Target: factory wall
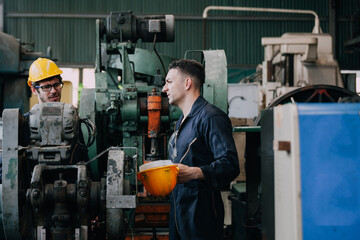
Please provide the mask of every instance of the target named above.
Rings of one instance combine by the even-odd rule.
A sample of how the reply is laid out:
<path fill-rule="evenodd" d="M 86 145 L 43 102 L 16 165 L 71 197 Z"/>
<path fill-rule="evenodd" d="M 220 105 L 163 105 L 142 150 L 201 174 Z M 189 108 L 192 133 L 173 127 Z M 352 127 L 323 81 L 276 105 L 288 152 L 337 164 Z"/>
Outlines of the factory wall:
<path fill-rule="evenodd" d="M 127 11 L 132 10 L 134 14 L 175 14 L 175 43 L 157 43 L 157 51 L 178 58 L 182 58 L 186 50 L 196 50 L 203 49 L 203 26 L 202 13 L 205 7 L 210 5 L 229 6 L 260 7 L 314 10 L 319 15 L 323 32 L 329 32 L 329 0 L 307 0 L 297 1 L 275 0 L 264 1 L 256 0 L 183 0 L 179 1 L 149 0 L 135 0 L 131 1 L 119 0 L 78 0 L 74 1 L 68 0 L 57 1 L 51 0 L 36 0 L 32 1 L 22 0 L 4 0 L 4 32 L 12 35 L 24 42 L 33 42 L 35 51 L 45 52 L 50 45 L 52 49 L 52 54 L 61 64 L 79 66 L 89 66 L 94 65 L 95 57 L 95 19 L 104 18 L 112 11 Z M 263 48 L 261 44 L 261 37 L 270 37 L 279 36 L 286 32 L 311 32 L 314 24 L 312 15 L 301 15 L 274 13 L 269 14 L 263 13 L 211 11 L 206 24 L 206 49 L 224 49 L 227 55 L 228 66 L 236 68 L 253 68 L 263 60 Z M 336 56 L 339 61 L 340 65 L 348 69 L 359 66 L 359 53 L 352 53 L 343 47 L 344 42 L 351 37 L 350 13 L 355 1 L 345 0 L 337 3 L 336 12 L 337 16 L 336 49 Z M 139 47 L 151 49 L 153 44 L 138 43 Z"/>

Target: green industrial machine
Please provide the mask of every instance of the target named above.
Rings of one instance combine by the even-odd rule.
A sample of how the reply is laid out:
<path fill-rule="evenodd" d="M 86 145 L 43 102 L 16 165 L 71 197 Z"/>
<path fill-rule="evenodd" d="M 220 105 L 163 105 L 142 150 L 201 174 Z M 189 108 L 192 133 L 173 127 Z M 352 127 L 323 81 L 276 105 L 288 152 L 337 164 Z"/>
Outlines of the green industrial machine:
<path fill-rule="evenodd" d="M 96 123 L 98 133 L 95 144 L 90 151 L 90 159 L 108 147 L 116 145 L 126 148 L 130 156 L 137 154 L 138 165 L 146 161 L 157 160 L 167 158 L 166 149 L 166 138 L 171 134 L 173 123 L 180 117 L 181 113 L 179 109 L 169 105 L 166 96 L 161 92 L 169 63 L 176 59 L 156 53 L 155 42 L 174 42 L 174 19 L 173 15 L 157 16 L 146 16 L 138 18 L 130 12 L 112 12 L 106 21 L 102 20 L 96 20 L 96 67 L 95 72 L 96 89 L 83 89 L 80 101 L 80 116 L 89 118 Z M 206 80 L 203 92 L 205 98 L 227 112 L 227 90 L 226 86 L 227 80 L 226 60 L 224 52 L 220 51 L 201 51 L 203 62 L 206 68 Z M 149 111 L 157 111 L 161 111 L 161 129 L 157 129 L 156 133 L 148 133 L 148 121 Z M 149 97 L 156 96 L 161 97 L 161 109 L 148 109 Z M 135 44 L 140 38 L 142 42 L 153 42 L 153 51 L 136 48 Z M 101 160 L 93 163 L 92 168 L 93 173 L 102 173 Z"/>
<path fill-rule="evenodd" d="M 96 142 L 89 149 L 89 157 L 95 159 L 98 155 L 102 155 L 91 163 L 91 170 L 95 179 L 101 176 L 106 168 L 106 152 L 109 147 L 114 146 L 121 147 L 125 153 L 125 175 L 124 188 L 127 194 L 137 196 L 137 207 L 127 212 L 128 221 L 132 226 L 133 232 L 138 227 L 145 228 L 152 232 L 167 227 L 169 206 L 168 198 L 151 197 L 136 179 L 138 167 L 146 162 L 167 159 L 167 142 L 172 133 L 175 122 L 181 115 L 181 111 L 177 107 L 169 105 L 166 95 L 161 92 L 167 72 L 167 67 L 175 58 L 159 54 L 156 49 L 156 42 L 174 42 L 174 15 L 157 15 L 137 17 L 130 12 L 112 12 L 106 20 L 96 20 L 96 50 L 95 89 L 84 89 L 81 96 L 79 109 L 81 118 L 90 118 L 95 124 L 97 128 Z M 206 69 L 206 79 L 203 90 L 203 94 L 205 98 L 227 112 L 227 79 L 226 58 L 223 50 L 214 51 L 192 51 L 200 58 Z M 143 42 L 153 42 L 153 50 L 148 50 L 136 48 L 136 44 L 139 39 Z M 186 55 L 192 54 L 190 50 Z"/>
<path fill-rule="evenodd" d="M 151 16 L 137 19 L 130 11 L 123 13 L 113 13 L 105 20 L 96 20 L 96 67 L 95 71 L 96 83 L 96 89 L 83 89 L 80 101 L 80 116 L 89 118 L 95 122 L 97 127 L 97 135 L 96 142 L 90 150 L 90 158 L 109 147 L 115 145 L 127 148 L 129 156 L 137 155 L 137 159 L 143 159 L 143 146 L 147 133 L 146 123 L 147 119 L 147 97 L 153 95 L 161 96 L 162 83 L 165 75 L 163 65 L 167 65 L 175 59 L 165 56 L 161 56 L 155 52 L 135 48 L 135 43 L 140 37 L 144 42 L 153 41 L 153 37 L 158 41 L 174 41 L 174 16 Z M 165 99 L 162 99 L 162 109 L 157 109 L 162 112 L 164 122 L 168 124 L 179 117 L 180 113 L 176 108 L 169 107 Z M 92 171 L 95 175 L 103 172 L 102 160 L 93 163 Z M 163 147 L 164 141 L 159 131 L 153 139 L 153 146 L 155 141 L 162 142 L 158 146 L 164 151 Z M 158 25 L 148 31 L 158 31 L 153 33 L 140 33 L 141 28 L 151 28 L 152 25 Z M 150 160 L 159 159 L 159 151 L 155 150 L 149 157 Z M 146 151 L 150 154 L 149 143 L 146 147 Z M 167 130 L 165 127 L 162 133 Z"/>

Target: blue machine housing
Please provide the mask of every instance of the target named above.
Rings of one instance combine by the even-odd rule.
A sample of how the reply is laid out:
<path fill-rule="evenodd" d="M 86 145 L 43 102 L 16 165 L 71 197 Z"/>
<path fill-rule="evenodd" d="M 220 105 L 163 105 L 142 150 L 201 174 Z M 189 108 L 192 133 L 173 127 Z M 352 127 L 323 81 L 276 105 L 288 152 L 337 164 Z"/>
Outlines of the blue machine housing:
<path fill-rule="evenodd" d="M 302 223 L 303 227 L 303 239 L 353 239 L 360 235 L 360 130 L 360 104 L 323 104 L 298 104 L 300 160 Z"/>
<path fill-rule="evenodd" d="M 275 211 L 275 240 L 310 240 L 324 239 L 331 240 L 339 239 L 344 240 L 357 238 L 360 234 L 360 113 L 360 103 L 308 103 L 306 104 L 286 104 L 274 108 L 274 189 Z"/>

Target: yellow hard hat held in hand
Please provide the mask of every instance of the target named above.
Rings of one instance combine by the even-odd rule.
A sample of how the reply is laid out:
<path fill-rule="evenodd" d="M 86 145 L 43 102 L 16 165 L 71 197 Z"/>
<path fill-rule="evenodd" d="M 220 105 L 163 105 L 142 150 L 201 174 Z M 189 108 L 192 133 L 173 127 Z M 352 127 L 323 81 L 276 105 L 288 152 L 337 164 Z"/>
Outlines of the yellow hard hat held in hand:
<path fill-rule="evenodd" d="M 59 75 L 63 73 L 63 71 L 59 69 L 57 65 L 52 61 L 48 59 L 44 58 L 39 58 L 31 64 L 29 71 L 29 77 L 27 82 L 28 86 L 31 86 L 33 82 L 37 82 L 48 78 L 51 77 Z"/>

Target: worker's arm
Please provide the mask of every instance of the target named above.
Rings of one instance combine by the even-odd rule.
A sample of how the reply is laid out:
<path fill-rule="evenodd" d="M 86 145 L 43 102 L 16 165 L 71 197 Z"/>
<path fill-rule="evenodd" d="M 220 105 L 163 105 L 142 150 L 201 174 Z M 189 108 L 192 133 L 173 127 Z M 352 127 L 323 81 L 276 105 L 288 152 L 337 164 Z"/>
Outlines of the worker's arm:
<path fill-rule="evenodd" d="M 212 153 L 214 158 L 209 164 L 200 167 L 204 176 L 206 181 L 215 189 L 220 189 L 226 186 L 233 180 L 238 176 L 240 170 L 239 165 L 237 153 L 234 141 L 232 134 L 232 130 L 231 123 L 228 117 L 224 114 L 225 115 L 221 114 L 217 114 L 212 116 L 204 122 L 205 122 L 203 131 L 206 144 L 209 149 Z"/>
<path fill-rule="evenodd" d="M 210 164 L 199 167 L 192 167 L 182 164 L 177 164 L 179 171 L 177 183 L 185 183 L 191 180 L 200 180 L 207 181 L 214 189 L 220 189 L 230 183 L 239 173 L 239 165 L 234 141 L 232 135 L 232 130 L 230 120 L 224 116 L 219 115 L 210 117 L 207 121 L 203 129 L 206 147 L 213 153 L 213 160 L 208 159 Z"/>
<path fill-rule="evenodd" d="M 205 179 L 205 177 L 202 171 L 199 167 L 190 167 L 186 165 L 182 164 L 176 164 L 176 165 L 179 169 L 179 175 L 178 173 L 177 183 L 185 183 L 191 180 L 198 179 Z"/>

